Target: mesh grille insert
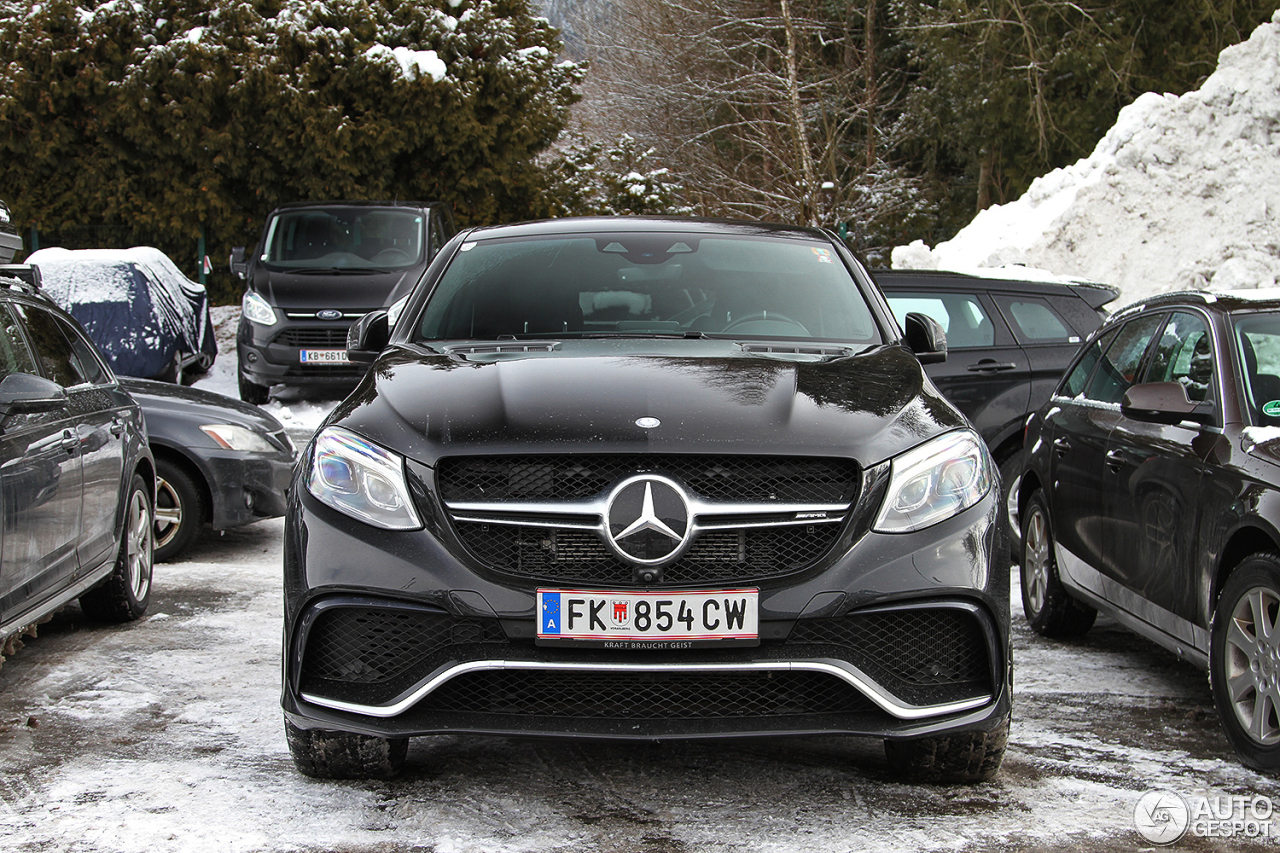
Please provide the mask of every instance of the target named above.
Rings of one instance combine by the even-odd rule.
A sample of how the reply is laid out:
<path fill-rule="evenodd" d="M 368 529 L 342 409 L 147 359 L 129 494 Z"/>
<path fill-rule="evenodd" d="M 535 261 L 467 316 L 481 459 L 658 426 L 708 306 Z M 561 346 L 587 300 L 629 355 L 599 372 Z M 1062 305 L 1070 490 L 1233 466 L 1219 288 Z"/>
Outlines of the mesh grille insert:
<path fill-rule="evenodd" d="M 633 720 L 689 720 L 788 716 L 865 711 L 875 706 L 850 686 L 830 676 L 806 672 L 638 673 L 591 672 L 550 672 L 514 670 L 471 673 L 455 678 L 428 696 L 419 707 L 427 711 L 485 713 L 517 716 Z"/>
<path fill-rule="evenodd" d="M 922 704 L 932 704 L 967 695 L 977 695 L 991 690 L 991 669 L 988 646 L 979 620 L 967 611 L 949 608 L 921 609 L 858 614 L 828 619 L 805 619 L 797 621 L 788 639 L 787 644 L 829 645 L 841 647 L 840 656 L 854 664 L 887 689 L 906 700 Z"/>
<path fill-rule="evenodd" d="M 441 496 L 447 501 L 558 501 L 591 499 L 610 488 L 618 480 L 637 473 L 661 474 L 678 481 L 701 498 L 716 501 L 755 502 L 777 501 L 819 503 L 846 503 L 854 501 L 859 480 L 857 463 L 846 459 L 787 457 L 638 455 L 604 455 L 457 457 L 442 459 L 437 472 Z"/>
<path fill-rule="evenodd" d="M 617 557 L 593 531 L 539 528 L 476 522 L 459 522 L 455 525 L 461 540 L 480 562 L 493 570 L 518 577 L 553 582 L 587 582 L 605 584 L 631 584 L 634 568 Z M 663 584 L 742 583 L 782 576 L 810 567 L 831 549 L 837 540 L 842 526 L 836 523 L 785 527 L 709 531 L 701 534 L 683 557 L 663 569 Z"/>
<path fill-rule="evenodd" d="M 433 659 L 445 659 L 451 647 L 481 643 L 506 643 L 506 636 L 495 621 L 463 620 L 446 615 L 415 610 L 369 607 L 340 607 L 321 613 L 308 635 L 302 673 L 304 682 L 315 679 L 349 684 L 407 686 L 433 666 Z"/>

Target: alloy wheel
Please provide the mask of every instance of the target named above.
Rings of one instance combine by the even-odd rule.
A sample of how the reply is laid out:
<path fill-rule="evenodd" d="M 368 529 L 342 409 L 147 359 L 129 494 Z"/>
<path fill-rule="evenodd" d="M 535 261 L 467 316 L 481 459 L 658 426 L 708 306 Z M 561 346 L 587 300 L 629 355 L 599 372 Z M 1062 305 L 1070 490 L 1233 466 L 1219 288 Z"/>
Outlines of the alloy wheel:
<path fill-rule="evenodd" d="M 1274 589 L 1259 586 L 1250 589 L 1236 601 L 1227 628 L 1226 641 L 1223 649 L 1226 684 L 1232 708 L 1239 723 L 1254 741 L 1265 746 L 1280 743 L 1280 597 Z"/>

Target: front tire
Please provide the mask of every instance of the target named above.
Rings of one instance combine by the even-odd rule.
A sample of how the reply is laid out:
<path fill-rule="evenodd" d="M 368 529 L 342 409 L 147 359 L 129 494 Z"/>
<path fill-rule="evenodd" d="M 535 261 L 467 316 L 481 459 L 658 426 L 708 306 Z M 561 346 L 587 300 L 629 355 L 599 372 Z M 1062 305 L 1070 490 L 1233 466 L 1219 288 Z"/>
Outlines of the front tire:
<path fill-rule="evenodd" d="M 203 491 L 185 469 L 166 459 L 157 459 L 156 466 L 155 550 L 154 559 L 158 562 L 167 562 L 176 558 L 196 541 L 206 519 L 207 513 Z"/>
<path fill-rule="evenodd" d="M 1007 716 L 996 728 L 989 732 L 967 732 L 937 737 L 908 740 L 886 740 L 884 744 L 886 756 L 893 772 L 914 782 L 977 783 L 991 780 L 999 770 L 1007 747 L 1011 718 Z"/>
<path fill-rule="evenodd" d="M 99 585 L 80 596 L 79 603 L 87 615 L 106 621 L 122 622 L 135 620 L 144 614 L 149 603 L 152 577 L 154 517 L 150 491 L 142 476 L 133 474 L 125 507 L 120 549 L 112 573 Z"/>
<path fill-rule="evenodd" d="M 407 752 L 408 738 L 393 739 L 342 732 L 303 729 L 293 724 L 286 717 L 285 724 L 287 742 L 295 764 L 300 772 L 313 778 L 334 779 L 386 779 L 395 776 L 402 768 Z"/>
<path fill-rule="evenodd" d="M 1215 607 L 1211 628 L 1209 676 L 1213 695 L 1226 735 L 1242 763 L 1255 770 L 1273 774 L 1280 770 L 1280 555 L 1268 552 L 1255 555 L 1244 561 L 1230 576 Z"/>
<path fill-rule="evenodd" d="M 1021 516 L 1022 534 L 1021 588 L 1024 613 L 1032 629 L 1045 637 L 1064 637 L 1084 634 L 1092 627 L 1097 615 L 1096 609 L 1071 597 L 1060 581 L 1054 549 L 1052 528 L 1046 499 L 1042 490 L 1037 489 L 1031 496 Z"/>

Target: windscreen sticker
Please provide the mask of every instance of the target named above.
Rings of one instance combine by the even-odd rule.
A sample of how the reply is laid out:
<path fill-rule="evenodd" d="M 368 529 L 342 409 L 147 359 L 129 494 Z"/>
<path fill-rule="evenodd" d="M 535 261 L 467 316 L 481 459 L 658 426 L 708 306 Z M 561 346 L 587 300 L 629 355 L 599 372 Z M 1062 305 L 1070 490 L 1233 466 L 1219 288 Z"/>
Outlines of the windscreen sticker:
<path fill-rule="evenodd" d="M 1274 400 L 1266 403 L 1262 406 L 1262 413 L 1269 417 L 1276 417 L 1280 416 L 1280 400 Z"/>
<path fill-rule="evenodd" d="M 823 248 L 817 247 L 812 247 L 813 252 L 821 263 L 825 263 L 830 264 L 834 262 L 829 251 Z"/>

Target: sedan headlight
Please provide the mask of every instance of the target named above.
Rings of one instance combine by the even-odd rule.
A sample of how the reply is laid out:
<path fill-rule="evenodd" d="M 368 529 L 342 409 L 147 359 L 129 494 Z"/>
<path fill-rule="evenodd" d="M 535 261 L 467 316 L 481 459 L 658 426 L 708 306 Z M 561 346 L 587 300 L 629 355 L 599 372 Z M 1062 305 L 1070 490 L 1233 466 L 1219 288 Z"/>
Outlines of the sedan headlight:
<path fill-rule="evenodd" d="M 242 299 L 242 313 L 245 318 L 262 325 L 269 326 L 277 323 L 277 317 L 275 311 L 263 297 L 252 291 L 248 291 Z"/>
<path fill-rule="evenodd" d="M 311 494 L 330 507 L 373 526 L 393 530 L 415 529 L 422 526 L 411 498 L 405 477 L 403 458 L 341 428 L 329 427 L 316 437 L 307 484 Z"/>
<path fill-rule="evenodd" d="M 986 495 L 992 486 L 991 462 L 987 449 L 979 437 L 968 431 L 958 431 L 942 435 L 892 459 L 890 482 L 885 500 L 874 527 L 878 532 L 901 533 L 923 529 L 953 516 L 974 505 Z"/>
<path fill-rule="evenodd" d="M 278 452 L 279 448 L 272 444 L 266 436 L 242 426 L 226 424 L 207 424 L 199 426 L 201 430 L 212 438 L 217 444 L 225 449 L 243 452 L 268 453 Z"/>

